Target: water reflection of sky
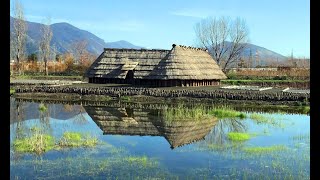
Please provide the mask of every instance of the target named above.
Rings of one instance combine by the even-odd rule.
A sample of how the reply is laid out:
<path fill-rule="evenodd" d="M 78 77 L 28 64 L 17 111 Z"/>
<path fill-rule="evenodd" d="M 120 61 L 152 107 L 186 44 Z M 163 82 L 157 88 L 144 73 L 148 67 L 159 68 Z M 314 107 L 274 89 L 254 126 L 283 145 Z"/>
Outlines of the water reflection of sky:
<path fill-rule="evenodd" d="M 62 136 L 63 132 L 70 131 L 88 133 L 98 137 L 102 141 L 112 146 L 100 145 L 94 149 L 73 149 L 65 151 L 50 151 L 42 155 L 42 158 L 51 160 L 69 157 L 76 157 L 88 155 L 94 158 L 109 157 L 113 157 L 115 153 L 110 153 L 110 147 L 121 149 L 119 156 L 145 156 L 155 158 L 159 163 L 161 168 L 165 168 L 169 172 L 174 174 L 183 175 L 189 170 L 197 168 L 214 170 L 213 169 L 224 171 L 225 169 L 238 168 L 253 163 L 249 160 L 241 160 L 226 156 L 209 148 L 207 148 L 209 144 L 220 144 L 215 141 L 217 131 L 212 130 L 220 125 L 218 124 L 214 125 L 209 133 L 205 136 L 204 140 L 200 140 L 193 143 L 188 143 L 180 147 L 171 149 L 168 141 L 162 136 L 141 136 L 137 135 L 131 136 L 125 135 L 114 135 L 104 134 L 102 128 L 101 130 L 92 117 L 85 112 L 81 114 L 71 111 L 75 116 L 65 120 L 49 118 L 47 126 L 52 134 L 58 139 Z M 260 146 L 284 145 L 290 148 L 294 148 L 292 140 L 294 136 L 307 135 L 310 133 L 310 117 L 306 115 L 292 114 L 280 114 L 275 113 L 271 114 L 263 114 L 270 118 L 274 118 L 277 122 L 281 121 L 281 125 L 259 124 L 250 119 L 241 120 L 239 121 L 246 129 L 247 133 L 257 134 L 249 140 L 243 143 L 242 146 L 251 147 Z M 42 123 L 39 119 L 35 118 L 21 121 L 26 129 L 36 126 Z M 10 124 L 11 130 L 11 140 L 12 142 L 16 134 L 17 122 Z M 23 169 L 17 168 L 11 165 L 11 173 L 21 174 L 22 171 L 28 170 L 28 168 Z M 222 127 L 225 131 L 221 138 L 228 144 L 226 133 L 234 127 Z M 33 106 L 27 106 L 26 111 L 31 112 L 28 108 L 32 107 L 35 112 L 34 106 L 38 105 L 34 102 Z M 223 126 L 232 126 L 221 119 Z M 24 159 L 32 159 L 33 157 L 25 154 Z M 55 105 L 57 109 L 61 109 L 63 105 Z M 304 140 L 296 142 L 306 144 Z M 308 149 L 310 145 L 307 143 L 306 148 Z M 309 167 L 305 167 L 309 173 Z M 259 161 L 257 158 L 253 161 Z"/>

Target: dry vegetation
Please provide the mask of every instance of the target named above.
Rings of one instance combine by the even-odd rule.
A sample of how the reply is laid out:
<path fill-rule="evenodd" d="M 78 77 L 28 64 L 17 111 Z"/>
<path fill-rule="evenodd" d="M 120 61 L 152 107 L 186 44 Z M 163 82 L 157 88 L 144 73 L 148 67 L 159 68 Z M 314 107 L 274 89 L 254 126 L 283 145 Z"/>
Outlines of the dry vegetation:
<path fill-rule="evenodd" d="M 247 68 L 249 69 L 240 69 L 236 71 L 231 71 L 226 75 L 231 79 L 267 79 L 282 80 L 293 79 L 305 80 L 309 80 L 310 76 L 310 69 L 308 68 L 260 68 L 252 69 Z"/>
<path fill-rule="evenodd" d="M 60 56 L 55 60 L 57 61 L 48 61 L 47 66 L 49 75 L 83 75 L 90 66 L 95 59 L 96 58 L 95 56 L 88 53 L 83 56 L 78 63 L 75 63 L 75 58 L 69 53 L 67 53 Z M 44 74 L 45 72 L 45 67 L 44 62 L 35 61 L 31 59 L 27 59 L 27 60 L 20 62 L 21 71 L 25 74 L 35 75 Z M 10 67 L 11 72 L 17 72 L 18 70 L 17 64 L 12 63 Z"/>

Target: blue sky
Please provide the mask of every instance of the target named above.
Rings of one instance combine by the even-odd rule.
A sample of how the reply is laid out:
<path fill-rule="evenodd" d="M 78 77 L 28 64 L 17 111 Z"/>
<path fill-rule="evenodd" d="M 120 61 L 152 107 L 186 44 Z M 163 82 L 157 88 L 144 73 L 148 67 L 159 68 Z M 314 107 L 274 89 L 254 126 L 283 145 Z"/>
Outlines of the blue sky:
<path fill-rule="evenodd" d="M 210 16 L 215 17 L 228 16 L 232 18 L 240 17 L 246 20 L 250 33 L 250 43 L 261 46 L 286 56 L 291 55 L 291 50 L 295 56 L 302 57 L 310 57 L 310 2 L 306 0 L 223 0 L 160 0 L 156 1 L 148 0 L 66 0 L 20 0 L 24 7 L 26 20 L 34 22 L 44 22 L 47 16 L 51 18 L 52 23 L 63 22 L 67 22 L 81 29 L 87 30 L 108 42 L 121 40 L 125 40 L 137 45 L 149 48 L 156 48 L 169 49 L 173 43 L 187 45 L 191 46 L 195 44 L 195 40 L 194 25 L 203 18 Z M 10 0 L 11 4 L 14 0 Z"/>

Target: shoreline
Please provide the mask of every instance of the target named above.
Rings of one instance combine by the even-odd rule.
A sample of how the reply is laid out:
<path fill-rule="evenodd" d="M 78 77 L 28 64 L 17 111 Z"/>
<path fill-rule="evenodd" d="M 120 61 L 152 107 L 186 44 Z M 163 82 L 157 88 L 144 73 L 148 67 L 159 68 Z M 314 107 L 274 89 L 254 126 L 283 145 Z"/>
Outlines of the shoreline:
<path fill-rule="evenodd" d="M 21 86 L 15 87 L 15 92 L 14 96 L 33 96 L 31 95 L 54 97 L 58 95 L 71 100 L 78 99 L 86 99 L 86 98 L 99 100 L 101 98 L 108 96 L 114 99 L 118 99 L 128 97 L 138 100 L 173 100 L 186 99 L 187 101 L 191 99 L 194 101 L 200 100 L 201 101 L 206 100 L 213 101 L 225 100 L 241 102 L 253 102 L 256 104 L 260 102 L 272 104 L 289 104 L 300 103 L 309 104 L 310 100 L 310 93 L 303 93 L 285 92 L 278 90 L 255 91 L 243 90 L 236 90 L 214 89 L 210 90 L 192 89 L 168 89 L 154 88 L 132 87 L 101 87 L 69 86 L 48 86 L 44 85 L 42 86 Z"/>
<path fill-rule="evenodd" d="M 188 98 L 182 98 L 170 99 L 150 97 L 138 96 L 131 96 L 130 99 L 106 98 L 102 95 L 95 95 L 81 96 L 77 94 L 59 94 L 37 93 L 33 94 L 29 93 L 20 94 L 13 96 L 17 102 L 31 102 L 49 104 L 66 104 L 71 105 L 94 106 L 103 106 L 123 108 L 131 108 L 154 109 L 161 109 L 165 106 L 169 105 L 174 106 L 181 103 L 191 107 L 193 106 L 200 105 L 222 107 L 226 107 L 230 106 L 236 110 L 248 111 L 276 112 L 280 111 L 290 113 L 297 113 L 304 114 L 306 113 L 305 108 L 309 105 L 298 105 L 294 102 L 286 103 L 282 102 L 280 103 L 274 102 L 276 103 L 253 101 L 240 101 L 228 100 L 210 99 Z"/>

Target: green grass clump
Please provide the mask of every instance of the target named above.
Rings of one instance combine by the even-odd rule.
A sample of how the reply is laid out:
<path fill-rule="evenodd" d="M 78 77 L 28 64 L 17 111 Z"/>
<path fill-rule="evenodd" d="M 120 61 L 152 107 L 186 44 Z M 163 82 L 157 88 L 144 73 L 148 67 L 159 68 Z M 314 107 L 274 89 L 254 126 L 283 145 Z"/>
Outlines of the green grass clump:
<path fill-rule="evenodd" d="M 10 89 L 10 95 L 11 95 L 15 94 L 15 89 Z"/>
<path fill-rule="evenodd" d="M 228 139 L 232 141 L 243 141 L 248 140 L 250 139 L 250 135 L 247 133 L 231 132 L 229 132 L 228 135 Z"/>
<path fill-rule="evenodd" d="M 288 149 L 283 145 L 273 145 L 275 146 L 261 147 L 251 147 L 243 148 L 243 149 L 246 153 L 255 154 L 259 154 L 268 153 L 276 151 L 282 151 Z"/>
<path fill-rule="evenodd" d="M 213 109 L 209 111 L 209 114 L 213 115 L 218 118 L 220 119 L 227 118 L 238 118 L 243 119 L 247 117 L 246 114 L 241 112 L 230 109 L 222 108 L 216 108 L 218 109 Z"/>
<path fill-rule="evenodd" d="M 249 117 L 253 120 L 259 124 L 262 123 L 262 124 L 266 124 L 271 125 L 275 127 L 284 128 L 285 126 L 285 124 L 281 121 L 278 119 L 274 119 L 276 118 L 266 116 L 261 114 L 255 113 L 251 113 Z"/>
<path fill-rule="evenodd" d="M 259 123 L 268 123 L 272 121 L 272 119 L 268 119 L 268 118 L 260 114 L 256 113 L 252 113 L 249 117 L 250 117 L 250 119 L 257 121 Z"/>
<path fill-rule="evenodd" d="M 298 109 L 304 114 L 309 114 L 310 112 L 310 106 L 303 106 Z"/>
<path fill-rule="evenodd" d="M 88 147 L 92 147 L 97 145 L 98 141 L 98 140 L 96 137 L 84 136 L 80 133 L 76 132 L 65 132 L 59 142 L 58 141 L 59 146 L 66 147 L 82 147 L 80 146 Z"/>
<path fill-rule="evenodd" d="M 43 104 L 41 104 L 43 103 L 39 104 L 39 111 L 43 112 L 47 111 L 47 107 Z"/>
<path fill-rule="evenodd" d="M 33 152 L 39 154 L 43 152 L 49 151 L 55 147 L 55 143 L 54 139 L 55 138 L 50 135 L 46 134 L 35 133 L 33 136 L 14 140 L 13 145 L 15 151 L 20 152 Z"/>
<path fill-rule="evenodd" d="M 131 101 L 131 100 L 130 96 L 122 96 L 119 98 L 123 101 Z"/>
<path fill-rule="evenodd" d="M 130 164 L 136 164 L 141 165 L 145 167 L 149 167 L 157 165 L 157 161 L 152 160 L 146 156 L 128 156 L 130 157 L 126 157 L 125 156 L 124 161 L 129 163 Z"/>
<path fill-rule="evenodd" d="M 112 100 L 112 97 L 108 96 L 102 96 L 101 99 L 103 101 L 108 101 Z"/>

